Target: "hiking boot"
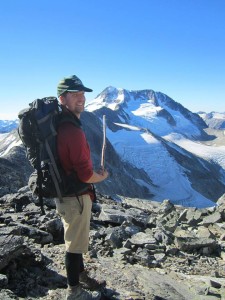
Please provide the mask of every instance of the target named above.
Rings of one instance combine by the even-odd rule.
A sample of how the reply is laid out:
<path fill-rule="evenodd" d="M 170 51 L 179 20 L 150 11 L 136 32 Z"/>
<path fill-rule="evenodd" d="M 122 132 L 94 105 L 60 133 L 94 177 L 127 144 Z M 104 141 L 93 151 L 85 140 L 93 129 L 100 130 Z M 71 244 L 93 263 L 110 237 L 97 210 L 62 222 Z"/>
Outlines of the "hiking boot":
<path fill-rule="evenodd" d="M 85 289 L 94 290 L 102 288 L 106 286 L 106 281 L 104 280 L 97 280 L 93 278 L 92 278 L 88 275 L 87 271 L 82 271 L 84 272 L 80 273 L 79 279 L 80 283 Z"/>
<path fill-rule="evenodd" d="M 66 296 L 66 300 L 100 300 L 101 296 L 101 293 L 99 292 L 92 292 L 84 290 L 80 285 L 76 285 L 78 286 L 68 287 Z"/>

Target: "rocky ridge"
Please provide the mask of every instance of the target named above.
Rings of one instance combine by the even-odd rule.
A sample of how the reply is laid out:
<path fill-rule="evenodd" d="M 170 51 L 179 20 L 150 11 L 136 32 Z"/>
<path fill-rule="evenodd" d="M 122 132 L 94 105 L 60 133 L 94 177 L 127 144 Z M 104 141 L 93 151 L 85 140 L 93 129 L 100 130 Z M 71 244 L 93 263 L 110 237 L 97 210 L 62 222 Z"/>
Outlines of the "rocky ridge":
<path fill-rule="evenodd" d="M 225 197 L 221 197 L 216 207 L 203 209 L 189 208 L 173 205 L 168 199 L 161 203 L 123 197 L 120 203 L 108 197 L 98 194 L 97 202 L 93 204 L 90 238 L 90 251 L 85 257 L 85 262 L 92 277 L 106 280 L 107 284 L 102 291 L 102 299 L 195 300 L 225 299 Z M 66 281 L 64 261 L 63 225 L 59 217 L 56 213 L 53 199 L 46 199 L 45 203 L 46 215 L 40 215 L 40 209 L 35 205 L 36 201 L 26 187 L 13 194 L 7 194 L 0 198 L 0 290 L 0 299 L 29 299 L 58 300 L 64 299 L 66 288 Z"/>

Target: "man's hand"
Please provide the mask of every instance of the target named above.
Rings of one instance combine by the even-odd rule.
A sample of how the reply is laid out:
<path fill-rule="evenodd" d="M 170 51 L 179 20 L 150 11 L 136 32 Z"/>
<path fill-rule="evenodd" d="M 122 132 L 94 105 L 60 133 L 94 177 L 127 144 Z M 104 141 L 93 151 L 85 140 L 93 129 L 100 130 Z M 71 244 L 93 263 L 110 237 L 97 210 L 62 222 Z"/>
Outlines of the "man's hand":
<path fill-rule="evenodd" d="M 97 172 L 94 171 L 93 174 L 86 183 L 97 183 L 102 181 L 106 179 L 109 175 L 108 171 L 106 170 L 100 170 Z"/>
<path fill-rule="evenodd" d="M 104 169 L 100 169 L 98 172 L 98 174 L 99 174 L 104 177 L 107 178 L 109 174 L 108 175 L 108 171 Z"/>

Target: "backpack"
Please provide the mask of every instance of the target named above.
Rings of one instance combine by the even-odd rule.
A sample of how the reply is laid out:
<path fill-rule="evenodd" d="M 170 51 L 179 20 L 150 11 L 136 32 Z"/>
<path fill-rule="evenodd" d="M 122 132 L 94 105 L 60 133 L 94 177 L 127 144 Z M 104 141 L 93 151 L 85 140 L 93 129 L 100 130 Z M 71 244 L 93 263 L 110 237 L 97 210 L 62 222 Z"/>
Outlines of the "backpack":
<path fill-rule="evenodd" d="M 73 195 L 79 195 L 79 193 L 86 191 L 91 185 L 80 181 L 74 171 L 69 175 L 66 174 L 60 164 L 57 152 L 57 130 L 59 125 L 64 122 L 70 122 L 77 127 L 81 127 L 81 123 L 70 113 L 63 113 L 62 107 L 56 97 L 46 97 L 44 98 L 35 100 L 29 104 L 30 107 L 20 111 L 18 115 L 19 119 L 18 133 L 20 138 L 26 149 L 26 154 L 28 159 L 35 170 L 30 176 L 28 183 L 28 185 L 32 192 L 38 196 L 42 214 L 45 214 L 43 206 L 43 197 L 49 198 L 58 197 L 61 203 L 63 201 L 62 196 Z"/>

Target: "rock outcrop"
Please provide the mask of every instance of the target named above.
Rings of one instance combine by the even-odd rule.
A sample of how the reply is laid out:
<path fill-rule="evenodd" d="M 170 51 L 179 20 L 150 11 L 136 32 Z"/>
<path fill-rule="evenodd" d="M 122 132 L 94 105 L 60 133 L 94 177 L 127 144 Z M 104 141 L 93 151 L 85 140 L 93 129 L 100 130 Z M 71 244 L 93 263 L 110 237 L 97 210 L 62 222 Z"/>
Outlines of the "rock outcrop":
<path fill-rule="evenodd" d="M 107 284 L 102 291 L 102 299 L 149 299 L 198 300 L 225 299 L 225 211 L 225 200 L 223 196 L 216 207 L 207 209 L 186 208 L 173 205 L 168 199 L 161 203 L 128 198 L 124 198 L 120 203 L 98 194 L 98 200 L 93 205 L 90 238 L 90 251 L 85 257 L 85 262 L 92 277 L 106 280 Z M 50 199 L 46 200 L 46 215 L 41 215 L 30 192 L 25 188 L 14 194 L 9 194 L 0 198 L 1 211 L 0 216 L 0 299 L 31 299 L 35 298 L 46 300 L 53 299 L 57 300 L 63 299 L 66 289 L 66 277 L 64 265 L 64 255 L 63 228 L 62 223 L 54 208 L 54 201 Z"/>

